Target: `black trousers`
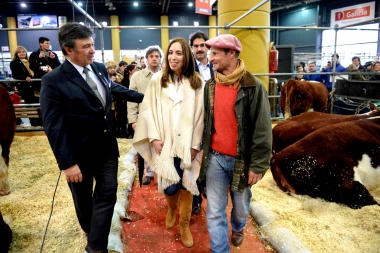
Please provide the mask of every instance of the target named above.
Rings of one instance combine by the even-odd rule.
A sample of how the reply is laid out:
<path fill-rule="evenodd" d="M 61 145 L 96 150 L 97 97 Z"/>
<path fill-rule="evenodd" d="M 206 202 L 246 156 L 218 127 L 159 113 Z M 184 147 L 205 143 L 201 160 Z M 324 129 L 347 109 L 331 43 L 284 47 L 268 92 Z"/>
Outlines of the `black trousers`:
<path fill-rule="evenodd" d="M 85 233 L 88 233 L 88 245 L 95 250 L 102 250 L 107 249 L 108 239 L 114 207 L 116 201 L 117 185 L 118 157 L 110 147 L 107 152 L 103 153 L 103 158 L 92 157 L 91 161 L 82 161 L 78 164 L 82 172 L 83 177 L 83 181 L 79 183 L 68 183 L 73 197 L 77 217 L 81 227 Z M 93 188 L 94 181 L 95 179 L 95 188 Z"/>

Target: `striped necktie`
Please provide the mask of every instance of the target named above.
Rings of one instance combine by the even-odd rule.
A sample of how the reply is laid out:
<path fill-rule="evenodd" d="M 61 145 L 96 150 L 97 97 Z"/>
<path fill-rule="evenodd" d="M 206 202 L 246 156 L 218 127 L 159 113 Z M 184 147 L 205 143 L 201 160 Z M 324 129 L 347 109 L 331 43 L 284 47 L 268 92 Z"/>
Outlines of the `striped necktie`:
<path fill-rule="evenodd" d="M 86 76 L 86 81 L 96 95 L 98 97 L 102 104 L 105 109 L 105 103 L 99 92 L 98 88 L 97 90 L 97 85 L 90 76 L 89 76 L 87 67 L 84 67 L 83 73 L 84 72 Z"/>

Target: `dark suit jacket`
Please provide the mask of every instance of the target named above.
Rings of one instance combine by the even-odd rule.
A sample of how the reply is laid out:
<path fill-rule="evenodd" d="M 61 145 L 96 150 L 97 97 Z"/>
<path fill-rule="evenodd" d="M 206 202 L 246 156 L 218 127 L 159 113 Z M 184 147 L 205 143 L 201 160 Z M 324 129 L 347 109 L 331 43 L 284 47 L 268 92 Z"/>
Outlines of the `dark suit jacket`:
<path fill-rule="evenodd" d="M 211 78 L 212 78 L 214 77 L 213 64 L 210 62 L 209 61 L 210 66 L 210 70 Z M 199 73 L 200 73 L 199 68 L 197 64 L 197 62 L 195 58 L 194 57 L 195 71 Z M 203 80 L 206 81 L 208 80 Z"/>
<path fill-rule="evenodd" d="M 140 103 L 143 98 L 143 94 L 128 89 L 109 80 L 107 70 L 103 64 L 95 62 L 91 64 L 92 68 L 105 88 L 106 92 L 106 105 L 104 109 L 98 98 L 81 75 L 70 62 L 66 60 L 63 64 L 43 77 L 40 97 L 41 113 L 44 129 L 58 163 L 60 169 L 64 170 L 78 163 L 79 160 L 83 162 L 87 159 L 98 159 L 102 156 L 104 149 L 112 147 L 117 155 L 119 154 L 114 128 L 113 117 L 111 110 L 112 97 L 111 93 L 120 95 L 125 99 L 132 102 Z"/>

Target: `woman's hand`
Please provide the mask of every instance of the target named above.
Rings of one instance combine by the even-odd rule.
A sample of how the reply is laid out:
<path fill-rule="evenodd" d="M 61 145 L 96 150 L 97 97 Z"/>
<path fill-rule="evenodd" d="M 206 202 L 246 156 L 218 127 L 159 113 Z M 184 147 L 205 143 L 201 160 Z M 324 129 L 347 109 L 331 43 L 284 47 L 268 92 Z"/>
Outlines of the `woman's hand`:
<path fill-rule="evenodd" d="M 29 82 L 33 81 L 32 80 L 30 77 L 26 77 L 26 81 Z"/>
<path fill-rule="evenodd" d="M 195 149 L 192 148 L 191 151 L 191 161 L 193 161 L 198 153 L 199 151 Z"/>
<path fill-rule="evenodd" d="M 158 155 L 161 155 L 162 150 L 164 143 L 163 141 L 159 140 L 154 140 L 153 139 L 152 144 L 155 150 Z"/>

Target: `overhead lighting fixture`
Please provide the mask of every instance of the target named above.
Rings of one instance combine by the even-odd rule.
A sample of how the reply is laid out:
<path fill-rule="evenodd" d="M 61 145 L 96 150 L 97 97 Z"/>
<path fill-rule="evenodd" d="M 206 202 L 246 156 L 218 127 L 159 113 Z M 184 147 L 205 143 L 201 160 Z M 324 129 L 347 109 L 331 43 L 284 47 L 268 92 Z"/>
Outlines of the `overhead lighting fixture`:
<path fill-rule="evenodd" d="M 78 4 L 78 6 L 82 6 L 83 5 L 80 1 Z"/>
<path fill-rule="evenodd" d="M 106 27 L 107 26 L 107 22 L 105 21 L 102 22 L 103 27 Z"/>
<path fill-rule="evenodd" d="M 173 24 L 173 26 L 178 26 L 178 22 L 176 21 L 174 21 Z"/>
<path fill-rule="evenodd" d="M 24 3 L 21 3 L 21 7 L 25 8 L 26 7 L 28 6 Z"/>
<path fill-rule="evenodd" d="M 188 3 L 188 6 L 191 7 L 193 6 L 193 3 Z"/>
<path fill-rule="evenodd" d="M 134 2 L 133 4 L 136 8 L 138 6 L 138 2 Z"/>
<path fill-rule="evenodd" d="M 199 22 L 198 21 L 194 21 L 194 26 L 199 26 Z"/>

